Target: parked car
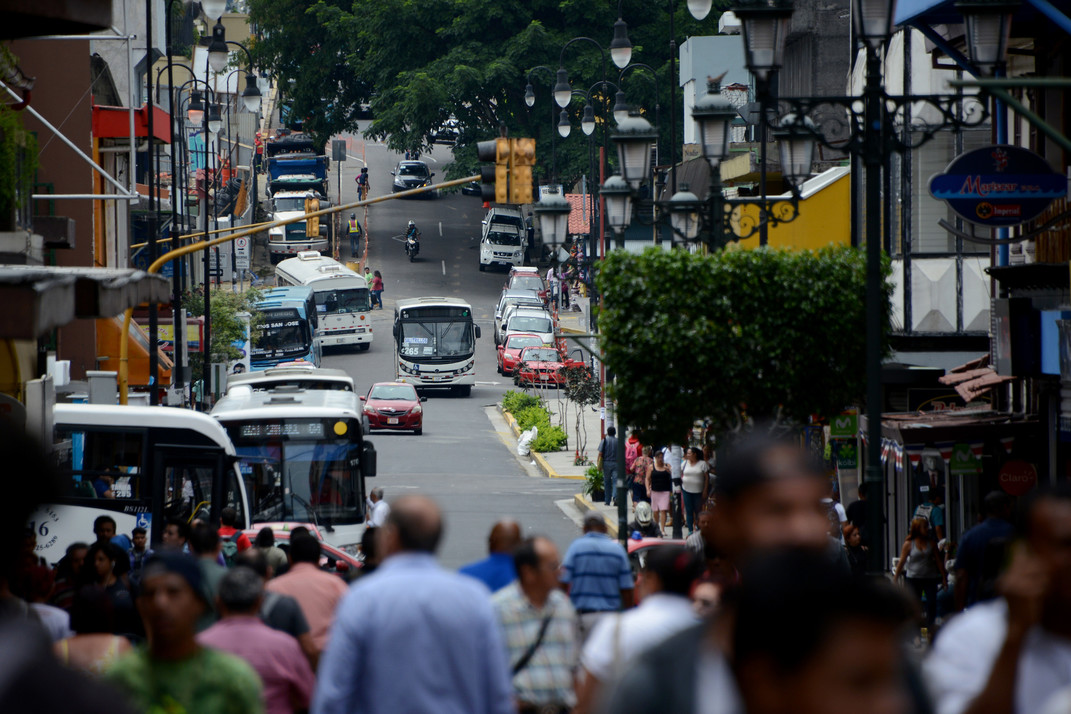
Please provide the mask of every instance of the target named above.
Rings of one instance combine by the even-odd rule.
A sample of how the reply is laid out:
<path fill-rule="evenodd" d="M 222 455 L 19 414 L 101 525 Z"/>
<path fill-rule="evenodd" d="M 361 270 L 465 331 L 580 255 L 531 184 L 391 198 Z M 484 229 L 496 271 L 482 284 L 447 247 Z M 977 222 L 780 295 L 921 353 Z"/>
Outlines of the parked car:
<path fill-rule="evenodd" d="M 521 305 L 534 308 L 541 309 L 545 306 L 536 292 L 528 290 L 505 290 L 501 295 L 499 302 L 495 309 L 494 318 L 494 336 L 496 345 L 502 344 L 501 333 L 502 323 L 511 307 Z"/>
<path fill-rule="evenodd" d="M 322 536 L 313 524 L 279 523 L 257 523 L 250 529 L 242 531 L 252 542 L 264 526 L 272 527 L 276 545 L 285 551 L 289 551 L 289 542 L 292 529 L 298 525 L 306 525 L 309 529 L 311 534 L 319 540 L 321 553 L 319 565 L 322 570 L 336 573 L 346 581 L 350 581 L 356 577 L 363 564 L 358 557 L 322 540 Z"/>
<path fill-rule="evenodd" d="M 556 348 L 541 345 L 524 347 L 520 352 L 514 373 L 515 384 L 522 387 L 547 386 L 562 386 L 566 381 L 560 371 L 565 366 L 585 366 L 584 362 L 568 359 L 562 356 Z"/>
<path fill-rule="evenodd" d="M 408 160 L 399 162 L 396 167 L 391 173 L 393 177 L 392 192 L 399 192 L 432 185 L 432 179 L 434 175 L 429 169 L 425 162 Z M 429 197 L 434 196 L 433 191 L 424 194 Z"/>
<path fill-rule="evenodd" d="M 518 363 L 520 352 L 527 347 L 539 347 L 544 344 L 540 336 L 533 334 L 517 333 L 509 336 L 505 343 L 497 347 L 497 353 L 498 373 L 507 376 L 512 375 Z"/>
<path fill-rule="evenodd" d="M 506 290 L 517 289 L 525 289 L 534 291 L 543 301 L 547 300 L 548 294 L 547 287 L 539 273 L 537 267 L 517 266 L 511 269 L 504 288 Z"/>
<path fill-rule="evenodd" d="M 502 343 L 506 341 L 511 334 L 518 333 L 537 334 L 547 346 L 554 344 L 555 336 L 555 327 L 553 317 L 544 309 L 535 309 L 524 307 L 518 307 L 508 314 L 503 324 L 502 335 Z"/>
<path fill-rule="evenodd" d="M 366 432 L 375 429 L 400 430 L 411 430 L 418 435 L 422 434 L 423 410 L 421 403 L 427 401 L 427 397 L 421 397 L 412 384 L 394 382 L 381 382 L 373 385 L 367 395 L 359 397 L 363 403 L 363 416 Z"/>

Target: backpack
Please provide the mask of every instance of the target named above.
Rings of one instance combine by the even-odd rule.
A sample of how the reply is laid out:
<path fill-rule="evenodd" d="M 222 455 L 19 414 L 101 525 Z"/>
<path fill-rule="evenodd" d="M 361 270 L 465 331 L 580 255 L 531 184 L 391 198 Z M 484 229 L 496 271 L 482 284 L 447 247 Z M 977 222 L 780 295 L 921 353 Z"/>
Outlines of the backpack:
<path fill-rule="evenodd" d="M 237 531 L 224 539 L 222 543 L 222 553 L 226 567 L 233 567 L 238 551 L 238 540 L 241 535 L 241 531 Z"/>
<path fill-rule="evenodd" d="M 642 446 L 639 441 L 627 441 L 625 451 L 626 469 L 630 472 L 635 461 L 640 455 Z"/>

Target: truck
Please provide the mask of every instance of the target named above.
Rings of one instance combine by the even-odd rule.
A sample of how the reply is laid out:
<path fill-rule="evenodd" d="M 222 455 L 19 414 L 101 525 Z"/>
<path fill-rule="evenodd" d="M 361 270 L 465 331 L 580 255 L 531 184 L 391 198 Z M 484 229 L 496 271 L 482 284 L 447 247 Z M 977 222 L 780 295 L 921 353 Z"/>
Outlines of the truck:
<path fill-rule="evenodd" d="M 272 156 L 267 159 L 267 166 L 269 177 L 269 195 L 273 196 L 280 191 L 296 191 L 313 190 L 325 195 L 327 194 L 328 159 L 326 155 L 288 153 Z"/>
<path fill-rule="evenodd" d="M 317 251 L 327 254 L 330 250 L 333 228 L 333 222 L 325 217 L 314 219 L 315 225 L 310 235 L 308 220 L 299 221 L 282 226 L 269 227 L 268 236 L 269 257 L 272 264 L 293 257 L 304 251 Z M 271 220 L 276 221 L 298 217 L 306 213 L 327 208 L 330 204 L 321 193 L 312 189 L 307 189 L 300 191 L 279 191 L 272 196 Z"/>

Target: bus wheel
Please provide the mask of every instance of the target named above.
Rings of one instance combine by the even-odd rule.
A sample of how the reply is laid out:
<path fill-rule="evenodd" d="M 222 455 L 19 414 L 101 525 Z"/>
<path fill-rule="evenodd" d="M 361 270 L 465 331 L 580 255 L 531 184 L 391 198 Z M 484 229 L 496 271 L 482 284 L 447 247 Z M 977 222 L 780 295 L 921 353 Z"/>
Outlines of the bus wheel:
<path fill-rule="evenodd" d="M 362 351 L 368 351 L 370 348 L 370 343 L 360 343 L 359 346 L 359 350 Z"/>

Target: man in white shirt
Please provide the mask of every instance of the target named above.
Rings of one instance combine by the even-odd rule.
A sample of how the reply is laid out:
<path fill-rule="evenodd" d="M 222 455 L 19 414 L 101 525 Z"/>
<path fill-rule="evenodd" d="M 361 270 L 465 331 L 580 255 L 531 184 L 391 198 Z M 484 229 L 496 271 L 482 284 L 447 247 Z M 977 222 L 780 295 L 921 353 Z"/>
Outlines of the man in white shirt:
<path fill-rule="evenodd" d="M 583 648 L 581 656 L 581 675 L 576 712 L 580 714 L 589 713 L 602 685 L 620 674 L 633 658 L 652 646 L 696 624 L 698 620 L 689 598 L 692 583 L 701 573 L 701 563 L 694 553 L 681 546 L 661 546 L 647 550 L 636 589 L 642 600 L 638 607 L 599 621 Z"/>
<path fill-rule="evenodd" d="M 390 513 L 390 508 L 384 499 L 383 487 L 375 487 L 371 491 L 367 501 L 367 511 L 368 509 L 367 524 L 367 528 L 377 528 L 381 527 L 385 524 Z"/>
<path fill-rule="evenodd" d="M 1009 567 L 998 582 L 999 599 L 974 605 L 945 625 L 924 665 L 924 674 L 934 700 L 936 714 L 1030 714 L 1041 711 L 1049 697 L 1071 684 L 1071 488 L 1065 483 L 1053 488 L 1035 492 L 1026 510 L 1024 542 L 1015 547 Z"/>

